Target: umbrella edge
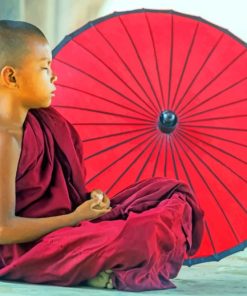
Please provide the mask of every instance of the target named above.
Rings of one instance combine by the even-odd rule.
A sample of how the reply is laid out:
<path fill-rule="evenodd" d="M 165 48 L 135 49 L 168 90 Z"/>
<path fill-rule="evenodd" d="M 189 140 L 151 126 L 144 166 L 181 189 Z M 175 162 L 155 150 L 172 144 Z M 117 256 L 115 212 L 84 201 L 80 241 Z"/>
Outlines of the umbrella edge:
<path fill-rule="evenodd" d="M 219 261 L 226 257 L 234 254 L 240 251 L 244 251 L 247 246 L 247 240 L 233 248 L 230 249 L 219 253 L 211 256 L 195 258 L 190 259 L 186 259 L 183 264 L 184 265 L 190 267 L 193 265 L 198 264 L 210 262 L 215 261 Z"/>
<path fill-rule="evenodd" d="M 138 9 L 126 11 L 113 12 L 113 13 L 105 15 L 87 23 L 64 37 L 52 51 L 52 54 L 53 58 L 56 56 L 63 46 L 64 46 L 74 37 L 93 26 L 106 20 L 114 17 L 119 16 L 126 14 L 139 13 L 151 12 L 156 13 L 164 13 L 176 15 L 188 18 L 190 18 L 209 25 L 225 33 L 230 36 L 234 39 L 239 42 L 247 48 L 247 42 L 246 42 L 233 33 L 227 29 L 213 23 L 201 17 L 185 13 L 180 12 L 173 10 L 151 9 L 141 8 L 143 9 Z"/>

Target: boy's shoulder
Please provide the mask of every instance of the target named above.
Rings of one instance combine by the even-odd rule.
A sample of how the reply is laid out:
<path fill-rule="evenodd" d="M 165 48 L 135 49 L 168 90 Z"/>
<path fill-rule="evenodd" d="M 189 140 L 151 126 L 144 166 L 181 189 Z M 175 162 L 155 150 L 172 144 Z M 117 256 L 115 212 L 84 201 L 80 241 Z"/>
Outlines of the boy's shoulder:
<path fill-rule="evenodd" d="M 6 142 L 15 140 L 20 148 L 21 144 L 22 138 L 23 135 L 23 131 L 22 128 L 18 128 L 2 122 L 1 121 L 0 119 L 0 140 L 6 143 Z"/>
<path fill-rule="evenodd" d="M 8 192 L 12 192 L 18 166 L 18 163 L 20 158 L 22 146 L 21 132 L 17 129 L 14 129 L 7 125 L 0 123 L 0 162 L 1 166 L 0 173 L 0 184 L 1 182 L 0 198 Z"/>

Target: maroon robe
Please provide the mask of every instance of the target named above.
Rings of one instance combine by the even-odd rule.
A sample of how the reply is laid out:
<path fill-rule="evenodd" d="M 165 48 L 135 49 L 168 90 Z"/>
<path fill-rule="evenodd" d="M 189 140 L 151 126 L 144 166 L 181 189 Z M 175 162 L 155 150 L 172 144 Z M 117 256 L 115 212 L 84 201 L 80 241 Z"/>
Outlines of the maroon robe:
<path fill-rule="evenodd" d="M 0 245 L 0 278 L 7 280 L 20 280 L 31 283 L 43 283 L 64 286 L 81 285 L 85 280 L 95 277 L 101 270 L 113 269 L 112 279 L 114 287 L 120 290 L 137 291 L 172 288 L 176 286 L 168 279 L 176 277 L 181 267 L 186 254 L 193 255 L 200 245 L 203 232 L 203 212 L 199 207 L 194 196 L 186 184 L 176 180 L 172 180 L 162 177 L 155 177 L 131 185 L 116 195 L 111 199 L 112 211 L 97 219 L 90 221 L 83 221 L 72 227 L 64 227 L 50 233 L 32 242 L 6 245 Z M 36 110 L 30 110 L 24 123 L 24 131 L 21 154 L 16 177 L 16 215 L 24 217 L 47 217 L 70 213 L 89 197 L 84 184 L 85 176 L 83 162 L 81 142 L 79 136 L 73 126 L 52 107 Z"/>

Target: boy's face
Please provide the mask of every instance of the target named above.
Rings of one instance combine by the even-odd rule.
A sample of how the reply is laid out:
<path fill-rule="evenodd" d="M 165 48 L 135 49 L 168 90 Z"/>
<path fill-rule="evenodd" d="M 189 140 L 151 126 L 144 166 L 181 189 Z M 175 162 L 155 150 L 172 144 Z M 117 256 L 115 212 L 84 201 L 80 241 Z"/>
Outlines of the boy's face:
<path fill-rule="evenodd" d="M 54 94 L 55 88 L 54 84 L 56 77 L 51 69 L 51 63 L 52 59 L 51 50 L 48 43 L 43 39 L 38 37 L 34 37 L 28 41 L 29 45 L 29 52 L 24 58 L 21 67 L 16 69 L 16 81 L 18 86 L 17 93 L 18 98 L 23 106 L 28 109 L 32 108 L 36 108 L 49 107 L 51 103 L 51 99 Z"/>

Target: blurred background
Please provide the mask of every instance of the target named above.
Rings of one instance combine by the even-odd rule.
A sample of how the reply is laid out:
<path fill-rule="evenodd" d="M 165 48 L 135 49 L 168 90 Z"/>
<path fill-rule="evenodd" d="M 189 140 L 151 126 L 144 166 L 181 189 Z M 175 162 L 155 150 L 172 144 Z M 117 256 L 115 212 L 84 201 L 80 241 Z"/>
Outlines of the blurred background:
<path fill-rule="evenodd" d="M 247 0 L 0 0 L 0 19 L 23 20 L 32 23 L 40 28 L 44 32 L 53 48 L 62 40 L 64 36 L 72 32 L 88 22 L 97 18 L 111 13 L 115 11 L 122 11 L 142 8 L 165 9 L 171 9 L 186 13 L 203 17 L 209 21 L 228 29 L 240 38 L 247 42 L 247 19 L 246 15 L 247 7 Z"/>

